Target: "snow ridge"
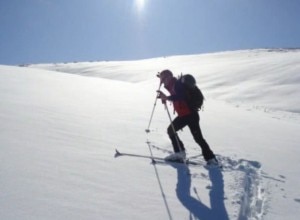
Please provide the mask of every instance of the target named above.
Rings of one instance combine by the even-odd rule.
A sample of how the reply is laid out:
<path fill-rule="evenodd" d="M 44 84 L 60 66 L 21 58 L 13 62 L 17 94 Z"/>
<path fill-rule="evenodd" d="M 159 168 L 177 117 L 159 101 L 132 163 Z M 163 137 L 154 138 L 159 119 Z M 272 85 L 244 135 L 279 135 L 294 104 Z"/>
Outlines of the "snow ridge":
<path fill-rule="evenodd" d="M 294 117 L 300 114 L 300 102 L 298 98 L 300 78 L 299 74 L 300 68 L 300 49 L 257 49 L 252 50 L 231 51 L 196 55 L 163 57 L 136 61 L 110 62 L 91 62 L 69 63 L 46 64 L 30 65 L 31 68 L 35 68 L 94 77 L 104 78 L 136 83 L 155 80 L 155 74 L 164 69 L 170 69 L 176 75 L 185 74 L 189 73 L 194 75 L 198 84 L 205 92 L 205 97 L 214 98 L 242 106 L 261 109 L 269 112 L 274 111 L 290 112 L 287 117 Z M 127 71 L 123 71 L 125 67 Z"/>

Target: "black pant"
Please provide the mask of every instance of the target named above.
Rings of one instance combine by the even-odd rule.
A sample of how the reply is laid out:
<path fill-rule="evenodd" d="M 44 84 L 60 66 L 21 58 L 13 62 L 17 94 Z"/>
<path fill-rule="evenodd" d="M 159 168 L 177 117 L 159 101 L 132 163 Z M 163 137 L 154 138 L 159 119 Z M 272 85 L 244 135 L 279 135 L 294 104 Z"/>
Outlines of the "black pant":
<path fill-rule="evenodd" d="M 174 152 L 178 152 L 184 150 L 185 150 L 184 146 L 182 142 L 179 138 L 176 132 L 186 126 L 188 126 L 194 139 L 196 143 L 198 143 L 202 150 L 202 153 L 206 161 L 210 159 L 215 157 L 214 153 L 212 151 L 206 141 L 203 137 L 200 127 L 199 123 L 200 119 L 198 112 L 194 112 L 186 116 L 178 117 L 177 117 L 173 120 L 172 124 L 170 124 L 167 130 L 169 136 L 171 140 L 174 151 Z M 174 131 L 175 128 L 175 133 Z"/>

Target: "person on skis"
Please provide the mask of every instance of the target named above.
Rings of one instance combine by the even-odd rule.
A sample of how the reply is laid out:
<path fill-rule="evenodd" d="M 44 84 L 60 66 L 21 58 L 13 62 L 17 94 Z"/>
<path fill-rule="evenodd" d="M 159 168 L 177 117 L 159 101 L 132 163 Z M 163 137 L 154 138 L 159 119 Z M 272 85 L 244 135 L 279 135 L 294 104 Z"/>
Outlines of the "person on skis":
<path fill-rule="evenodd" d="M 208 164 L 218 165 L 218 162 L 213 152 L 206 141 L 203 137 L 200 127 L 199 123 L 200 119 L 198 111 L 199 110 L 191 109 L 188 104 L 185 97 L 185 93 L 183 85 L 180 80 L 175 78 L 170 70 L 164 70 L 157 75 L 160 79 L 160 83 L 164 85 L 165 89 L 171 94 L 169 96 L 165 95 L 162 91 L 158 91 L 158 96 L 162 101 L 163 104 L 166 104 L 166 101 L 171 101 L 177 114 L 175 118 L 167 128 L 167 132 L 170 139 L 173 147 L 174 153 L 166 157 L 165 159 L 170 161 L 185 160 L 186 156 L 185 148 L 183 143 L 178 136 L 177 131 L 187 126 L 188 126 L 193 137 L 196 143 L 200 146 L 202 150 L 202 154 L 205 160 Z"/>

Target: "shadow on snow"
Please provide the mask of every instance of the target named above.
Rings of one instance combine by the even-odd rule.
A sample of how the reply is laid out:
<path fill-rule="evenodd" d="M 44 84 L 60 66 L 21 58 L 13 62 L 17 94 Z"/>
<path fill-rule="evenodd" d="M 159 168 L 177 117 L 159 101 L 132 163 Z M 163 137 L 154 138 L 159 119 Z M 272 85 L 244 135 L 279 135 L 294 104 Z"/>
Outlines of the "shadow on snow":
<path fill-rule="evenodd" d="M 190 173 L 188 166 L 183 166 L 179 164 L 171 164 L 171 166 L 175 168 L 177 172 L 177 179 L 176 194 L 179 200 L 183 205 L 190 213 L 194 218 L 204 220 L 210 220 L 214 219 L 223 220 L 229 220 L 228 214 L 225 207 L 224 200 L 224 184 L 222 172 L 219 168 L 212 168 L 208 169 L 209 178 L 212 184 L 209 194 L 210 200 L 210 208 L 201 202 L 200 198 L 194 198 L 191 194 L 191 190 L 192 176 L 188 174 Z"/>

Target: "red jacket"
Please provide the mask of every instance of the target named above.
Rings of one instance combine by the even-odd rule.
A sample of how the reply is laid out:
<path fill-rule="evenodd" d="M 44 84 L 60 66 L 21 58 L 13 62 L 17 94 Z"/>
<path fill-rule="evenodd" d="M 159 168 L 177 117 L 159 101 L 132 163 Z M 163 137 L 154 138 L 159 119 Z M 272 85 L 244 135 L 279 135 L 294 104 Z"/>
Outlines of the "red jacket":
<path fill-rule="evenodd" d="M 177 113 L 179 117 L 189 115 L 187 114 L 191 114 L 191 111 L 186 102 L 184 98 L 185 97 L 184 90 L 184 89 L 181 83 L 174 77 L 169 84 L 168 87 L 165 87 L 168 91 L 170 94 L 167 99 L 173 102 L 174 109 Z"/>

